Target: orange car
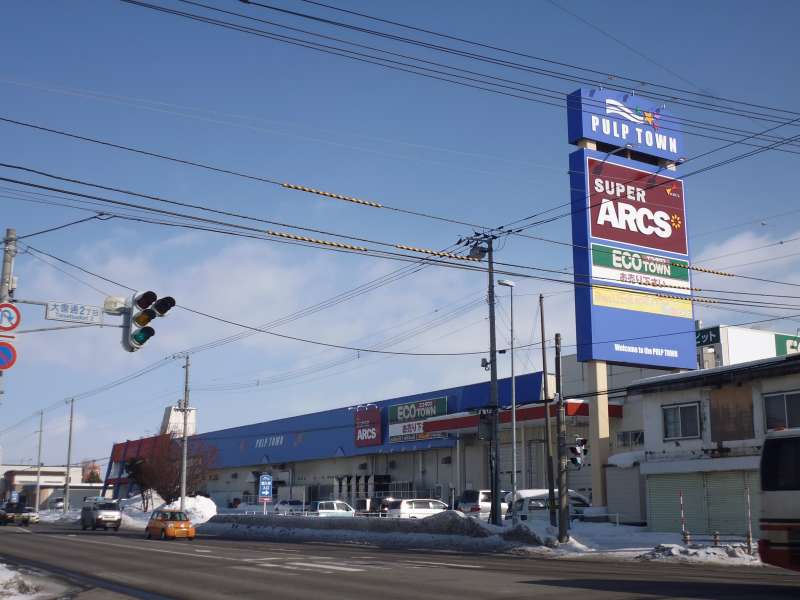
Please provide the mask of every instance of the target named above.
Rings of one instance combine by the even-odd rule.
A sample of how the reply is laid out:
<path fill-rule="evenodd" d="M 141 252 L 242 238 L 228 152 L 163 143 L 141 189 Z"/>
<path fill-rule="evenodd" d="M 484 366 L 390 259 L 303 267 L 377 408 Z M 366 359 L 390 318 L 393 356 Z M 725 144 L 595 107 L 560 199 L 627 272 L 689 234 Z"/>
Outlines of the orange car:
<path fill-rule="evenodd" d="M 168 539 L 185 538 L 189 540 L 194 540 L 196 533 L 194 527 L 184 512 L 172 510 L 156 510 L 152 514 L 150 519 L 146 527 L 146 538 L 150 539 L 154 537 L 162 539 Z"/>

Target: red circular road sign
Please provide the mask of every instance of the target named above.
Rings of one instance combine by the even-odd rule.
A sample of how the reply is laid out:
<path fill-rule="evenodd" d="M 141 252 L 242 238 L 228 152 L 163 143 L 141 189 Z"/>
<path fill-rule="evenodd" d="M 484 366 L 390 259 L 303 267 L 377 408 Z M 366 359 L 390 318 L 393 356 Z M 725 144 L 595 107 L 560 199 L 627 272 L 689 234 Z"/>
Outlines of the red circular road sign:
<path fill-rule="evenodd" d="M 17 328 L 21 321 L 21 314 L 17 306 L 11 303 L 0 303 L 0 331 L 5 332 L 11 331 Z"/>
<path fill-rule="evenodd" d="M 13 345 L 7 342 L 0 342 L 0 371 L 9 369 L 14 366 L 17 359 L 17 352 Z"/>

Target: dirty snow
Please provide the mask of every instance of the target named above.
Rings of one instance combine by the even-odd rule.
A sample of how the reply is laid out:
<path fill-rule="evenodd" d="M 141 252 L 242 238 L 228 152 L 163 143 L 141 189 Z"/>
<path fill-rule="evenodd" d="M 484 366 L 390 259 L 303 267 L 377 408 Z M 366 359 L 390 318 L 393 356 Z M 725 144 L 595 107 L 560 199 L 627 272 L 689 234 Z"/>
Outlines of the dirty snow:
<path fill-rule="evenodd" d="M 204 523 L 208 521 L 217 514 L 217 507 L 212 499 L 201 496 L 187 497 L 185 501 L 185 505 L 184 509 L 192 523 L 196 525 Z M 176 500 L 170 504 L 160 506 L 159 508 L 178 510 L 180 507 L 180 500 Z"/>
<path fill-rule="evenodd" d="M 0 598 L 7 599 L 31 599 L 37 597 L 40 587 L 21 574 L 0 563 Z"/>
<path fill-rule="evenodd" d="M 693 544 L 686 546 L 678 544 L 660 544 L 653 549 L 637 557 L 638 559 L 648 561 L 659 561 L 670 560 L 674 562 L 690 562 L 711 563 L 727 565 L 733 564 L 742 565 L 764 566 L 756 555 L 749 555 L 744 544 L 724 544 L 717 547 L 712 547 Z"/>
<path fill-rule="evenodd" d="M 61 510 L 45 510 L 39 512 L 40 521 L 48 523 L 72 523 L 77 522 L 80 518 L 80 509 L 71 508 L 66 514 Z"/>

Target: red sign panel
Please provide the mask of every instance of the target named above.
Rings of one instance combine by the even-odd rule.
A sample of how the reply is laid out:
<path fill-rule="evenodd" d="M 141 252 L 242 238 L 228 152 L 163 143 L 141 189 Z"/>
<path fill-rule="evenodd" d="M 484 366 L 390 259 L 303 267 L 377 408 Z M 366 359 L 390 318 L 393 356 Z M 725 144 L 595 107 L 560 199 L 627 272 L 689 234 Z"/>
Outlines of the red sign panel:
<path fill-rule="evenodd" d="M 367 407 L 366 409 L 355 409 L 355 447 L 365 447 L 381 445 L 382 441 L 381 418 L 381 414 L 379 408 L 375 407 Z"/>
<path fill-rule="evenodd" d="M 588 174 L 591 236 L 597 238 L 687 255 L 687 241 L 683 181 L 595 159 L 590 157 L 587 162 Z"/>

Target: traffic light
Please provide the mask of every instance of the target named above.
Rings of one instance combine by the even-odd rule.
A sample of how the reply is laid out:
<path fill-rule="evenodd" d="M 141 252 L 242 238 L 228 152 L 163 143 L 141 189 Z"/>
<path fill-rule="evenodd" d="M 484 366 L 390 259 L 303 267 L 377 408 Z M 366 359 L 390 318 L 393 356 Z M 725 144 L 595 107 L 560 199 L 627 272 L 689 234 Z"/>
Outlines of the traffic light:
<path fill-rule="evenodd" d="M 583 466 L 584 460 L 588 453 L 588 449 L 587 440 L 584 438 L 576 437 L 574 445 L 569 447 L 570 454 L 572 455 L 569 460 L 574 465 L 579 469 Z"/>
<path fill-rule="evenodd" d="M 155 329 L 149 325 L 157 317 L 163 317 L 176 304 L 175 299 L 169 296 L 158 298 L 154 291 L 135 292 L 127 299 L 123 314 L 122 347 L 129 352 L 135 352 L 151 338 L 155 335 Z"/>

